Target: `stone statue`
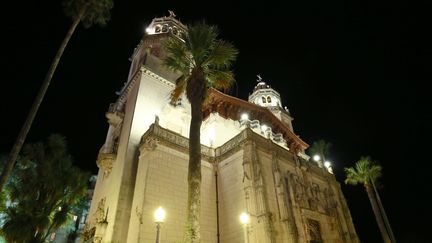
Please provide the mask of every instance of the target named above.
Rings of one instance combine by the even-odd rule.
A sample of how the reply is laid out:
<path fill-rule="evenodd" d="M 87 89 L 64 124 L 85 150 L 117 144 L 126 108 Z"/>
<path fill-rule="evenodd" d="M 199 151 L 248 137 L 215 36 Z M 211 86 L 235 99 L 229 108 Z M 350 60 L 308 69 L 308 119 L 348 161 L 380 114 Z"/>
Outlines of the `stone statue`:
<path fill-rule="evenodd" d="M 105 206 L 106 198 L 104 197 L 99 201 L 97 209 L 95 213 L 96 222 L 98 223 L 102 223 L 106 221 L 105 210 Z"/>
<path fill-rule="evenodd" d="M 168 11 L 170 15 L 168 16 L 173 18 L 176 17 L 175 13 L 173 11 L 169 10 L 168 9 Z"/>

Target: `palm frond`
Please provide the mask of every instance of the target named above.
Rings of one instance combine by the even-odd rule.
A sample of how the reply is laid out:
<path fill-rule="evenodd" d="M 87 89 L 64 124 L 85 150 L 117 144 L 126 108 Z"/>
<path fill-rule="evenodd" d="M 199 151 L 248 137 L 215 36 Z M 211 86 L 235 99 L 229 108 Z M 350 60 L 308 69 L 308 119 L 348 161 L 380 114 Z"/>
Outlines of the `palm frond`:
<path fill-rule="evenodd" d="M 74 19 L 78 17 L 80 12 L 84 9 L 85 10 L 84 14 L 81 19 L 82 23 L 86 28 L 92 26 L 93 24 L 97 24 L 101 26 L 105 26 L 110 18 L 111 16 L 110 11 L 113 7 L 113 0 L 65 0 L 63 3 L 64 10 L 67 16 L 71 17 Z"/>
<path fill-rule="evenodd" d="M 175 105 L 176 103 L 180 98 L 182 94 L 184 94 L 185 91 L 187 86 L 187 81 L 184 75 L 181 75 L 176 81 L 176 85 L 174 89 L 172 91 L 170 95 L 170 101 L 172 105 Z"/>
<path fill-rule="evenodd" d="M 345 168 L 346 176 L 346 178 L 345 183 L 355 185 L 359 183 L 361 183 L 365 185 L 369 184 L 371 180 L 374 181 L 381 176 L 381 172 L 382 168 L 381 166 L 377 165 L 372 161 L 370 157 L 361 157 L 359 161 L 355 164 L 354 168 Z"/>
<path fill-rule="evenodd" d="M 345 168 L 346 175 L 345 184 L 357 185 L 360 181 L 360 178 L 357 172 L 354 168 Z"/>
<path fill-rule="evenodd" d="M 196 67 L 197 66 L 202 67 L 206 60 L 207 60 L 210 53 L 216 43 L 218 34 L 218 30 L 216 26 L 210 26 L 203 23 L 199 23 L 188 27 L 188 33 L 187 37 L 185 41 L 186 45 L 190 51 L 194 61 Z"/>
<path fill-rule="evenodd" d="M 185 43 L 180 40 L 177 38 L 172 37 L 167 40 L 164 46 L 165 49 L 168 54 L 168 55 L 164 60 L 164 65 L 169 69 L 173 71 L 177 71 L 182 73 L 185 74 L 189 72 L 191 68 L 192 64 L 193 66 L 192 60 L 190 57 L 190 53 L 186 48 Z"/>
<path fill-rule="evenodd" d="M 222 90 L 226 90 L 230 88 L 233 83 L 234 79 L 234 75 L 232 71 L 226 70 L 221 70 L 209 69 L 206 74 L 209 86 L 218 89 Z"/>
<path fill-rule="evenodd" d="M 216 68 L 221 69 L 225 69 L 230 67 L 236 58 L 238 54 L 238 50 L 230 43 L 222 40 L 218 40 L 215 44 L 208 56 L 207 60 L 203 63 L 206 65 L 213 66 Z"/>

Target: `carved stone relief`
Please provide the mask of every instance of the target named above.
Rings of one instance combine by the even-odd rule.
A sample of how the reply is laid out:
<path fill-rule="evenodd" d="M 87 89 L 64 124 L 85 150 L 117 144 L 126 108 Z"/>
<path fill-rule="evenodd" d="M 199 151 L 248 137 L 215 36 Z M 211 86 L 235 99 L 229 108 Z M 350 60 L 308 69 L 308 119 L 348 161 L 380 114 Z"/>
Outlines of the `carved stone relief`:
<path fill-rule="evenodd" d="M 312 243 L 319 243 L 323 242 L 322 239 L 320 225 L 318 221 L 311 219 L 307 219 L 307 226 L 309 237 L 309 242 Z"/>
<path fill-rule="evenodd" d="M 296 201 L 300 207 L 307 208 L 307 200 L 305 192 L 305 186 L 303 182 L 298 175 L 292 174 L 291 175 L 291 181 L 293 185 L 293 189 L 294 195 Z"/>
<path fill-rule="evenodd" d="M 98 206 L 95 213 L 95 218 L 97 223 L 102 223 L 106 222 L 106 215 L 105 210 L 106 196 L 99 201 Z"/>
<path fill-rule="evenodd" d="M 97 166 L 104 171 L 104 178 L 108 177 L 110 174 L 112 170 L 113 164 L 116 158 L 116 154 L 108 153 L 99 153 L 98 158 L 96 162 Z"/>
<path fill-rule="evenodd" d="M 149 137 L 145 139 L 144 144 L 143 142 L 140 148 L 143 150 L 151 151 L 155 150 L 159 142 L 159 140 L 157 138 L 153 137 Z"/>

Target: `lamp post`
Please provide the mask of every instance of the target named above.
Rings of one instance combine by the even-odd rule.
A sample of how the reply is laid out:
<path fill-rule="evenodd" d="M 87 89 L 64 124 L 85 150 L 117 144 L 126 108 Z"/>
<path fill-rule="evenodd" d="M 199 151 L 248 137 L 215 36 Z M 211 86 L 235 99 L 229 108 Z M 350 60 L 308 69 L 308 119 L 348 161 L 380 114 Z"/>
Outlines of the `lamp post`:
<path fill-rule="evenodd" d="M 242 224 L 244 229 L 244 233 L 245 243 L 249 243 L 248 228 L 248 226 L 250 222 L 250 218 L 248 214 L 244 212 L 240 215 L 240 221 Z"/>
<path fill-rule="evenodd" d="M 333 174 L 332 166 L 331 162 L 328 161 L 323 159 L 320 155 L 317 154 L 313 156 L 313 160 L 317 162 L 319 167 L 323 168 L 322 167 L 324 166 L 327 170 L 329 173 Z"/>
<path fill-rule="evenodd" d="M 160 241 L 160 233 L 161 225 L 164 221 L 166 213 L 164 209 L 161 207 L 159 207 L 154 213 L 154 217 L 156 225 L 156 243 L 159 243 Z"/>

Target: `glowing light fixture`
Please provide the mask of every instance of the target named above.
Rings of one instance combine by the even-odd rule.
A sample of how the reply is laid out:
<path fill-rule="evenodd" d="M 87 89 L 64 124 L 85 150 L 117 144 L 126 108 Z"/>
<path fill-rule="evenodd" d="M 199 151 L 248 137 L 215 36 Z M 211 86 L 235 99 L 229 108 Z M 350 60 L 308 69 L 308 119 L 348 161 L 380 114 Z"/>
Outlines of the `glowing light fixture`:
<path fill-rule="evenodd" d="M 240 221 L 244 227 L 243 226 L 244 230 L 244 235 L 245 243 L 249 243 L 248 226 L 250 222 L 250 218 L 249 214 L 248 214 L 244 212 L 240 215 Z"/>
<path fill-rule="evenodd" d="M 241 120 L 248 120 L 249 118 L 248 114 L 244 113 L 241 115 Z"/>
<path fill-rule="evenodd" d="M 267 125 L 263 125 L 262 124 L 261 129 L 263 132 L 267 131 L 268 127 Z"/>
<path fill-rule="evenodd" d="M 240 222 L 244 225 L 246 225 L 250 223 L 250 217 L 247 213 L 243 212 L 240 216 Z"/>
<path fill-rule="evenodd" d="M 165 210 L 161 207 L 159 207 L 154 213 L 154 218 L 156 223 L 160 223 L 164 222 L 164 221 L 166 214 Z"/>
<path fill-rule="evenodd" d="M 324 164 L 325 167 L 328 168 L 331 166 L 331 162 L 327 161 L 325 161 Z"/>
<path fill-rule="evenodd" d="M 313 158 L 314 161 L 320 161 L 320 159 L 321 159 L 319 155 L 314 155 Z"/>

